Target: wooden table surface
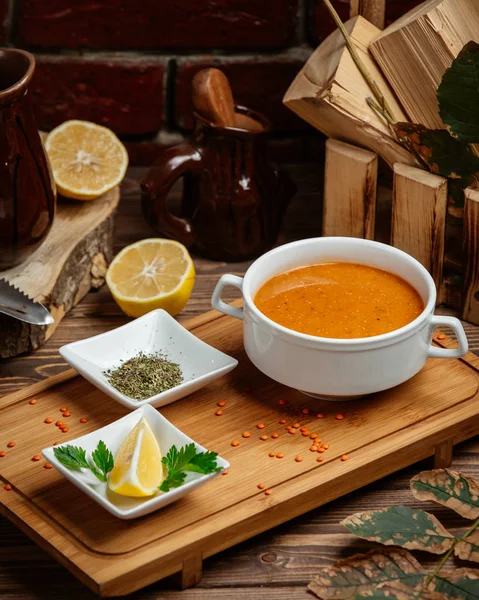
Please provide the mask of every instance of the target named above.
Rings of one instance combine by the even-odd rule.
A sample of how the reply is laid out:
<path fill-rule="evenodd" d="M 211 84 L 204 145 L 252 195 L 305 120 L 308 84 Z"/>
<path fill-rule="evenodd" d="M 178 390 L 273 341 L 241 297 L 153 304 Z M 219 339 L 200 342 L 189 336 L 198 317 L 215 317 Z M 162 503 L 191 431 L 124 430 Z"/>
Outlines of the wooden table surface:
<path fill-rule="evenodd" d="M 425 461 L 315 510 L 205 561 L 203 579 L 195 589 L 179 592 L 173 580 L 166 579 L 128 597 L 137 600 L 225 600 L 295 600 L 311 598 L 305 587 L 319 569 L 340 558 L 366 551 L 373 545 L 350 536 L 338 522 L 354 512 L 404 504 L 414 508 L 422 505 L 410 495 L 408 484 L 409 478 L 431 464 Z M 0 518 L 0 599 L 78 600 L 97 597 L 5 519 Z M 63 344 L 103 332 L 123 324 L 129 320 L 121 313 L 105 286 L 100 291 L 89 294 L 64 320 L 50 341 L 35 352 L 13 359 L 0 361 L 0 396 L 66 369 L 66 365 L 58 354 L 58 348 Z M 280 242 L 319 235 L 321 230 L 321 170 L 316 164 L 290 167 L 299 190 L 286 216 Z M 138 183 L 145 171 L 131 168 L 122 188 L 122 197 L 116 223 L 116 250 L 140 239 L 154 235 L 142 219 Z M 195 259 L 197 279 L 193 294 L 185 310 L 179 317 L 180 321 L 209 310 L 211 293 L 219 276 L 226 272 L 243 274 L 248 265 L 244 263 L 227 264 Z M 453 467 L 479 478 L 479 442 L 473 439 L 456 447 Z M 447 509 L 427 507 L 449 527 L 462 527 L 464 522 Z M 479 354 L 479 327 L 464 324 L 472 350 Z M 425 565 L 432 564 L 429 554 L 421 558 Z"/>

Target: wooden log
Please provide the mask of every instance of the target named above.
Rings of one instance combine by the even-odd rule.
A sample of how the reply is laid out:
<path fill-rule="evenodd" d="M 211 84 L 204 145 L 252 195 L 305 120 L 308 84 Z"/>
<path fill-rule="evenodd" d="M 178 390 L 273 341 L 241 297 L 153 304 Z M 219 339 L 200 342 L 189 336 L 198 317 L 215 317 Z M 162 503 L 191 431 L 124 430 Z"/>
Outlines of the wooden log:
<path fill-rule="evenodd" d="M 395 164 L 394 169 L 393 202 L 391 244 L 407 252 L 424 265 L 432 275 L 439 293 L 442 282 L 444 255 L 446 217 L 447 205 L 447 179 L 407 165 Z"/>
<path fill-rule="evenodd" d="M 380 29 L 384 29 L 386 0 L 351 0 L 350 5 L 350 17 L 354 17 L 361 14 L 365 19 Z"/>
<path fill-rule="evenodd" d="M 340 31 L 335 30 L 312 54 L 285 94 L 283 101 L 290 109 L 329 137 L 368 148 L 383 157 L 391 166 L 396 162 L 415 164 L 416 160 L 397 140 L 385 121 L 367 104 L 367 98 L 373 94 L 350 55 Z M 348 21 L 345 25 L 364 63 L 391 107 L 395 120 L 400 121 L 407 120 L 406 116 L 367 49 L 368 45 L 381 31 L 360 16 Z"/>
<path fill-rule="evenodd" d="M 439 115 L 436 92 L 442 76 L 464 45 L 471 40 L 479 41 L 479 5 L 477 0 L 429 0 L 410 11 L 387 28 L 370 44 L 369 48 L 387 80 L 395 92 L 409 118 L 413 122 L 422 124 L 429 128 L 443 128 L 444 125 Z"/>
<path fill-rule="evenodd" d="M 25 262 L 9 270 L 0 272 L 0 278 L 4 278 L 33 298 L 43 303 L 54 316 L 55 322 L 48 327 L 31 325 L 0 314 L 0 338 L 2 342 L 0 349 L 0 358 L 13 356 L 37 348 L 51 337 L 59 323 L 66 313 L 82 299 L 90 289 L 100 287 L 104 282 L 107 265 L 113 254 L 113 215 L 119 201 L 119 189 L 115 188 L 102 197 L 90 202 L 77 202 L 64 199 L 60 200 L 52 229 L 42 246 Z"/>
<path fill-rule="evenodd" d="M 374 239 L 377 184 L 378 158 L 375 153 L 337 140 L 329 139 L 326 143 L 325 177 L 323 215 L 323 236 L 348 236 L 369 239 Z"/>
<path fill-rule="evenodd" d="M 468 188 L 465 192 L 464 221 L 464 244 L 466 271 L 464 279 L 464 294 L 463 319 L 479 326 L 479 191 Z"/>

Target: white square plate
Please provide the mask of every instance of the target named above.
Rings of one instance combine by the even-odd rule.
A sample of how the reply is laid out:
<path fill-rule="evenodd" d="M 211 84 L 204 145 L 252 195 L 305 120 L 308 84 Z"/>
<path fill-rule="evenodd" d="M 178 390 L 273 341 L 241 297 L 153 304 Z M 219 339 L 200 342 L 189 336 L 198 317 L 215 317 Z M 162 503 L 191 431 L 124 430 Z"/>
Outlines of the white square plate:
<path fill-rule="evenodd" d="M 149 403 L 155 407 L 161 407 L 194 392 L 235 368 L 238 361 L 200 340 L 181 325 L 164 310 L 154 310 L 146 315 L 113 330 L 87 339 L 65 345 L 59 349 L 61 356 L 86 379 L 105 393 L 132 410 Z M 140 351 L 146 354 L 159 353 L 167 355 L 168 359 L 181 367 L 184 380 L 178 386 L 143 400 L 135 400 L 125 395 L 109 384 L 104 372 L 137 355 Z"/>
<path fill-rule="evenodd" d="M 200 487 L 229 467 L 229 463 L 221 457 L 217 456 L 217 464 L 221 471 L 209 474 L 193 473 L 188 473 L 184 484 L 165 493 L 161 492 L 151 498 L 132 498 L 118 495 L 110 491 L 106 483 L 100 481 L 88 470 L 76 470 L 65 467 L 55 458 L 53 445 L 42 451 L 44 457 L 70 481 L 108 511 L 121 519 L 131 519 L 146 515 L 181 498 L 193 490 Z M 56 447 L 71 445 L 85 448 L 88 458 L 101 439 L 115 457 L 124 439 L 143 416 L 147 419 L 160 445 L 162 455 L 165 456 L 173 444 L 178 448 L 194 442 L 198 453 L 208 450 L 195 442 L 172 424 L 156 410 L 147 404 L 137 410 L 114 422 L 100 429 L 89 434 L 69 441 Z"/>

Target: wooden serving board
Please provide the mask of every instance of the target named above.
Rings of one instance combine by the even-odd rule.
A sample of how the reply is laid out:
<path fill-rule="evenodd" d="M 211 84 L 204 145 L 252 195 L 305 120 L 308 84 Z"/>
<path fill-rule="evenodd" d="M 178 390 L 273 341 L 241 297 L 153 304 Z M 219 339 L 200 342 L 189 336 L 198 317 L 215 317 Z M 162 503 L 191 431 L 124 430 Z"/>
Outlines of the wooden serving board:
<path fill-rule="evenodd" d="M 0 338 L 2 342 L 0 349 L 0 358 L 11 357 L 38 347 L 50 338 L 63 317 L 74 306 L 93 288 L 98 288 L 103 284 L 107 266 L 113 255 L 113 216 L 120 198 L 119 187 L 117 187 L 94 201 L 83 202 L 60 198 L 57 204 L 57 209 L 53 225 L 45 241 L 29 259 L 14 268 L 0 272 L 0 278 L 4 278 L 32 298 L 44 304 L 53 315 L 55 322 L 49 326 L 39 326 L 27 324 L 0 313 Z"/>
<path fill-rule="evenodd" d="M 277 384 L 260 373 L 248 360 L 243 350 L 241 322 L 212 311 L 189 322 L 188 328 L 200 338 L 239 359 L 238 368 L 205 389 L 161 409 L 161 413 L 199 443 L 218 452 L 231 463 L 230 472 L 166 508 L 134 521 L 121 521 L 110 515 L 54 470 L 45 470 L 43 461 L 33 463 L 32 456 L 57 440 L 63 442 L 97 429 L 126 414 L 126 409 L 70 370 L 0 399 L 0 449 L 8 452 L 0 461 L 0 511 L 96 592 L 104 596 L 127 594 L 175 572 L 181 572 L 181 586 L 188 587 L 200 581 L 202 559 L 433 454 L 439 467 L 450 463 L 453 445 L 479 432 L 479 359 L 471 354 L 461 360 L 431 360 L 415 378 L 396 388 L 358 401 L 329 403 L 312 399 Z M 284 417 L 288 423 L 306 425 L 329 444 L 322 463 L 317 462 L 318 453 L 309 451 L 312 442 L 299 431 L 291 436 L 278 421 Z M 60 418 L 60 406 L 69 407 L 69 433 L 63 434 L 52 424 L 44 424 L 45 417 Z M 214 416 L 219 400 L 227 401 L 222 416 Z M 257 487 L 260 482 L 273 491 L 269 496 Z M 284 452 L 284 458 L 269 457 L 269 452 Z M 230 446 L 233 438 L 241 441 L 239 447 Z M 247 440 L 241 436 L 244 430 L 253 434 Z M 7 482 L 14 488 L 9 492 L 2 488 Z M 15 448 L 7 448 L 8 441 L 16 441 Z M 339 412 L 344 415 L 343 421 L 334 418 Z M 81 424 L 78 419 L 85 416 L 89 422 Z M 261 434 L 269 435 L 266 441 L 259 440 Z M 287 400 L 287 406 L 279 405 L 279 400 Z M 261 422 L 266 426 L 260 430 L 255 426 Z M 453 345 L 446 339 L 441 345 Z M 345 453 L 350 460 L 340 460 Z"/>

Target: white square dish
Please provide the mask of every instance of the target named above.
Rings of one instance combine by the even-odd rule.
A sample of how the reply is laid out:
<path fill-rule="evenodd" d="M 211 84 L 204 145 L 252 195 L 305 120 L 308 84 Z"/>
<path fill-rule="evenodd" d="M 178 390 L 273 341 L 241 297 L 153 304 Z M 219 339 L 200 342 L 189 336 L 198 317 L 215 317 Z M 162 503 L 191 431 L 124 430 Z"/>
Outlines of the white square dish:
<path fill-rule="evenodd" d="M 62 357 L 85 378 L 99 389 L 125 406 L 133 410 L 146 404 L 158 407 L 166 405 L 194 392 L 235 368 L 238 361 L 200 340 L 181 325 L 164 310 L 155 310 L 125 325 L 108 332 L 63 346 L 59 350 Z M 104 373 L 109 369 L 118 367 L 123 362 L 137 355 L 140 351 L 146 354 L 158 353 L 165 354 L 170 361 L 180 365 L 183 375 L 183 382 L 171 389 L 142 400 L 135 400 L 120 392 L 109 383 Z"/>
<path fill-rule="evenodd" d="M 147 498 L 137 498 L 121 496 L 110 491 L 106 483 L 99 481 L 90 471 L 70 469 L 62 465 L 56 458 L 54 452 L 54 445 L 42 451 L 44 457 L 70 481 L 81 490 L 112 514 L 121 519 L 131 519 L 146 515 L 179 499 L 208 482 L 230 466 L 226 460 L 217 456 L 217 466 L 222 470 L 210 474 L 188 473 L 184 484 L 167 492 L 160 492 L 155 496 Z M 198 444 L 171 423 L 156 410 L 149 405 L 145 405 L 113 423 L 84 436 L 69 441 L 56 447 L 71 445 L 83 447 L 89 457 L 101 439 L 109 450 L 116 455 L 123 441 L 143 416 L 147 419 L 159 443 L 164 457 L 173 445 L 179 448 L 191 443 L 195 444 L 197 452 L 203 452 L 207 449 Z"/>

